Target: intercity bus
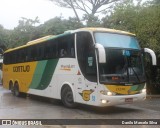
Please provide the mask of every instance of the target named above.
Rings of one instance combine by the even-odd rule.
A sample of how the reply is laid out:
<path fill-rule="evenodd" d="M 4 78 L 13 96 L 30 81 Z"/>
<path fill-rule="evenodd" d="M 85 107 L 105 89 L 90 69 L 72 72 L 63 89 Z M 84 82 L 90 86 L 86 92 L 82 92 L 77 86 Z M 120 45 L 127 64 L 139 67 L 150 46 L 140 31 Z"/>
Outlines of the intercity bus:
<path fill-rule="evenodd" d="M 156 57 L 153 51 L 147 48 L 141 49 L 135 35 L 131 33 L 118 30 L 103 28 L 82 28 L 80 29 L 67 31 L 59 35 L 52 35 L 28 42 L 27 44 L 5 51 L 4 55 L 3 76 L 3 84 L 4 88 L 10 89 L 15 96 L 19 96 L 23 94 L 29 94 L 62 100 L 63 104 L 68 107 L 74 107 L 78 103 L 102 107 L 136 102 L 145 100 L 146 96 L 146 91 L 145 76 L 143 60 L 143 53 L 146 52 L 150 53 L 152 60 L 152 64 L 156 66 Z"/>

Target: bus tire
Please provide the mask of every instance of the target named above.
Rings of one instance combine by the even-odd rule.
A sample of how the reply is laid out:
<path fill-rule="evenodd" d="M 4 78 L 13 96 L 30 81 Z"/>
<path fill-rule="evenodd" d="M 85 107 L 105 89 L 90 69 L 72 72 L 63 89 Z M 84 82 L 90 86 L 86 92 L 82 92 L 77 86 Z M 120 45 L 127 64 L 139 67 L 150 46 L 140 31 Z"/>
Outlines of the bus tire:
<path fill-rule="evenodd" d="M 64 86 L 66 87 L 62 88 L 61 97 L 62 102 L 64 105 L 65 106 L 69 108 L 73 108 L 76 107 L 76 103 L 74 102 L 73 93 L 70 87 L 68 86 Z"/>
<path fill-rule="evenodd" d="M 18 83 L 16 82 L 14 85 L 14 94 L 17 98 L 18 97 L 20 96 L 19 87 Z"/>
<path fill-rule="evenodd" d="M 11 90 L 11 92 L 14 96 L 14 89 L 13 82 L 11 80 L 9 83 L 9 90 Z"/>

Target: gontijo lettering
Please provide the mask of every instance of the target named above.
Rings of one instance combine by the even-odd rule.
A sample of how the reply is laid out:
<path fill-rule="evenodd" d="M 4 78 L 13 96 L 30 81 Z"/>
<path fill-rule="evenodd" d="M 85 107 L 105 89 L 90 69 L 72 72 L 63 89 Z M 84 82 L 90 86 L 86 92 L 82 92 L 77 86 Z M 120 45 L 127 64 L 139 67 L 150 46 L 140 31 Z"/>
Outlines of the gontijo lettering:
<path fill-rule="evenodd" d="M 30 70 L 30 66 L 28 65 L 24 66 L 14 66 L 13 68 L 13 72 L 29 72 Z"/>

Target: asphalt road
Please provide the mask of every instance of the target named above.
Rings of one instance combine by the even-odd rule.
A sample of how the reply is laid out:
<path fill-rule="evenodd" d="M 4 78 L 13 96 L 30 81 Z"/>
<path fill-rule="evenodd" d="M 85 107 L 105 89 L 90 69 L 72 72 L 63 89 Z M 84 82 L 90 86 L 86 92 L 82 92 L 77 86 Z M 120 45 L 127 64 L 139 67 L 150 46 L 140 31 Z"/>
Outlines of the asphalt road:
<path fill-rule="evenodd" d="M 14 97 L 9 90 L 4 90 L 1 85 L 0 88 L 0 119 L 33 119 L 37 120 L 38 119 L 113 119 L 113 121 L 117 119 L 121 119 L 122 121 L 126 119 L 132 120 L 141 119 L 149 119 L 153 120 L 156 119 L 160 119 L 160 98 L 158 97 L 148 97 L 144 102 L 133 104 L 120 105 L 116 106 L 101 108 L 93 107 L 84 105 L 80 105 L 75 109 L 71 109 L 64 107 L 62 103 L 60 101 L 47 99 L 39 97 L 30 97 L 24 98 Z M 147 128 L 154 127 L 158 127 L 158 125 L 114 125 L 116 126 L 110 125 L 91 125 L 93 124 L 85 126 L 73 125 L 64 125 L 42 126 L 33 126 L 31 127 L 37 128 L 42 127 L 49 128 L 53 127 L 58 128 L 78 128 L 82 127 L 87 128 L 103 128 L 108 127 L 106 128 L 123 127 L 128 127 L 132 128 L 138 127 Z M 20 127 L 21 128 L 22 126 L 10 126 L 12 128 L 16 128 Z M 6 128 L 4 127 L 9 128 L 9 126 L 4 126 L 1 125 L 0 128 Z M 24 127 L 28 128 L 32 126 L 23 126 Z"/>

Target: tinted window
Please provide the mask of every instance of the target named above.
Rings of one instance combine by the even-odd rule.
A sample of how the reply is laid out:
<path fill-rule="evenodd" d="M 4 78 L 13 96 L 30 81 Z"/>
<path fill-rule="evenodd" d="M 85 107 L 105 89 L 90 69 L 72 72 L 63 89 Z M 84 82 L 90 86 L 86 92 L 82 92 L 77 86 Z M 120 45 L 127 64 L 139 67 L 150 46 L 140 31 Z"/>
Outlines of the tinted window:
<path fill-rule="evenodd" d="M 81 71 L 86 78 L 90 81 L 95 81 L 93 82 L 97 81 L 96 59 L 95 54 L 95 49 L 93 45 L 93 42 L 91 34 L 87 32 L 80 32 L 78 33 L 77 34 L 77 53 L 78 61 Z"/>
<path fill-rule="evenodd" d="M 9 52 L 4 54 L 4 64 L 10 64 L 26 62 L 35 61 L 51 59 L 57 58 L 70 57 L 74 58 L 75 56 L 74 36 L 74 34 L 70 35 L 62 36 L 61 37 L 40 43 L 24 48 Z"/>
<path fill-rule="evenodd" d="M 135 37 L 126 35 L 117 34 L 111 33 L 106 33 L 99 32 L 95 33 L 95 35 L 96 43 L 100 43 L 101 44 L 105 47 L 114 47 L 125 48 L 140 49 L 140 47 L 138 43 L 138 42 Z"/>
<path fill-rule="evenodd" d="M 68 35 L 63 37 L 62 37 L 57 40 L 58 42 L 58 54 L 60 58 L 66 57 L 70 57 L 74 58 L 75 56 L 75 52 L 74 39 L 74 35 Z"/>

